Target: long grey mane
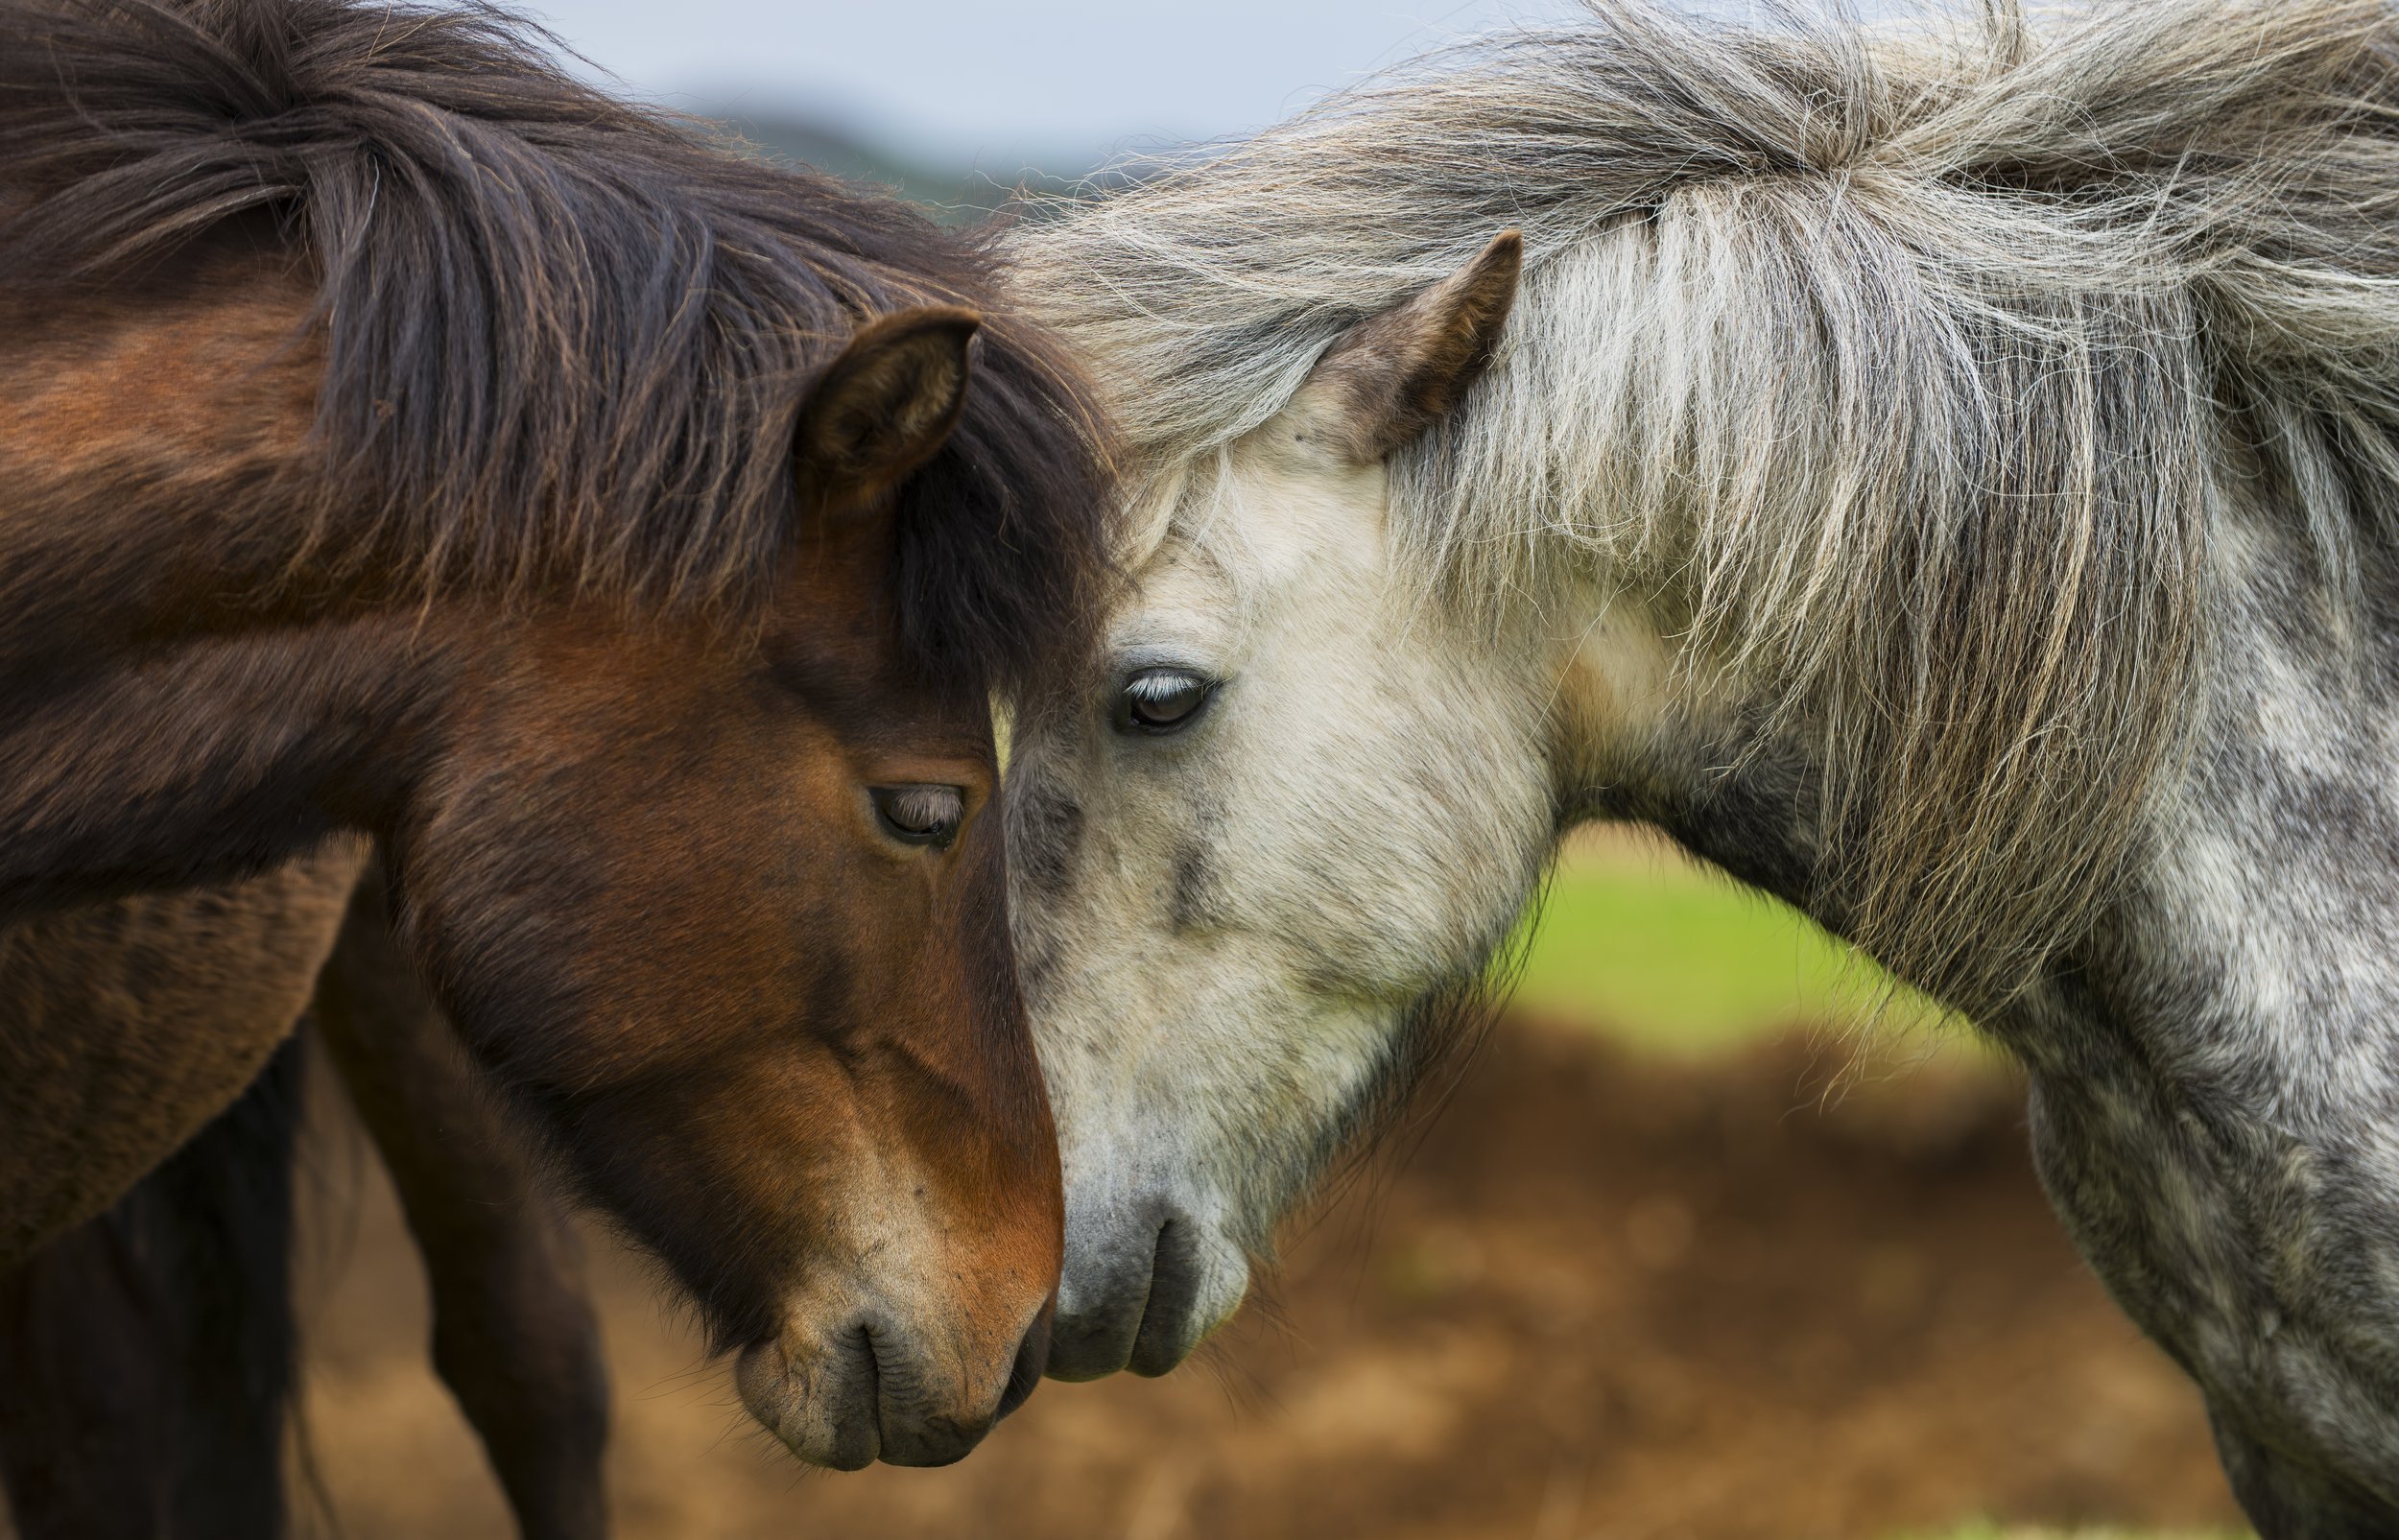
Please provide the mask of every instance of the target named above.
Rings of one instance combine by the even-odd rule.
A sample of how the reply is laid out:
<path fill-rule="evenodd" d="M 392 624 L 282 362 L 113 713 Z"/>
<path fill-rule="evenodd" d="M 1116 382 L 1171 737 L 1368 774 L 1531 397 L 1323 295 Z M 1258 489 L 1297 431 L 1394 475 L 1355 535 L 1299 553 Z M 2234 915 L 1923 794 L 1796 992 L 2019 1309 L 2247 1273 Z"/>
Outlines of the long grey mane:
<path fill-rule="evenodd" d="M 1021 294 L 1096 362 L 1138 467 L 1204 485 L 1224 445 L 1277 413 L 1321 351 L 1347 327 L 1454 271 L 1504 226 L 1526 232 L 1527 283 L 1498 364 L 1454 416 L 1394 465 L 1398 528 L 1428 590 L 1490 610 L 1594 575 L 1638 594 L 1820 750 L 1828 780 L 1825 890 L 1863 943 L 1968 1007 L 2007 996 L 2107 900 L 2160 778 L 2175 772 L 2206 635 L 2207 540 L 2230 508 L 2264 506 L 2305 524 L 2320 553 L 2329 606 L 2353 591 L 2358 542 L 2387 542 L 2399 506 L 2399 17 L 2385 0 L 2130 0 L 2035 21 L 2004 5 L 1976 23 L 1874 32 L 1839 20 L 1749 30 L 1678 15 L 1646 0 L 1597 0 L 1575 24 L 1487 40 L 1368 83 L 1216 158 L 1026 231 L 1016 243 Z"/>

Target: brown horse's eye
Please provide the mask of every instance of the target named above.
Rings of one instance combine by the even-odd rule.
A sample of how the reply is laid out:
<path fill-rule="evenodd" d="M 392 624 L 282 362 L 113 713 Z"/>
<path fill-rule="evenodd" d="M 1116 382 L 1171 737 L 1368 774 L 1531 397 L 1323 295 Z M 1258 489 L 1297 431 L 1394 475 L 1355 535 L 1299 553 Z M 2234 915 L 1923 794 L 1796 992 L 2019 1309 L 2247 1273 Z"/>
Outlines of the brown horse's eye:
<path fill-rule="evenodd" d="M 1116 719 L 1119 731 L 1132 730 L 1154 734 L 1171 734 L 1188 726 L 1200 717 L 1217 688 L 1217 681 L 1192 670 L 1173 667 L 1152 667 L 1136 672 L 1126 681 L 1119 699 Z"/>
<path fill-rule="evenodd" d="M 871 788 L 871 794 L 881 822 L 891 837 L 906 843 L 946 848 L 953 841 L 962 821 L 964 811 L 962 792 L 957 787 L 938 785 L 908 785 Z"/>

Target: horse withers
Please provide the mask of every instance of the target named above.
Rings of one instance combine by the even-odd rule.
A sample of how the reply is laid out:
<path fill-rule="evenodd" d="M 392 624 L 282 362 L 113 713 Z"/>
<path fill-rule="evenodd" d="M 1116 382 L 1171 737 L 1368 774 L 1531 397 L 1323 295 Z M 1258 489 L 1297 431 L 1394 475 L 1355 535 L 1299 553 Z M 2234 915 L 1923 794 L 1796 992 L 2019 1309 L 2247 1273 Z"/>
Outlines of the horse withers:
<path fill-rule="evenodd" d="M 1431 1057 L 1571 824 L 1634 818 L 1809 912 L 1972 1017 L 2030 1069 L 2036 1156 L 2055 1207 L 2113 1295 L 2203 1388 L 2231 1483 L 2268 1540 L 2352 1540 L 2399 1532 L 2399 793 L 2389 749 L 2399 726 L 2399 25 L 2381 0 L 2187 0 L 1877 38 L 1843 23 L 1748 30 L 1610 0 L 1573 24 L 1495 41 L 1333 100 L 1258 139 L 1018 236 L 1019 291 L 1091 355 L 1141 476 L 1128 557 L 1138 577 L 1082 686 L 1019 723 L 1010 760 L 1019 947 L 1060 1129 L 1069 1223 L 1053 1371 L 1165 1370 L 1235 1308 L 1279 1217 Z"/>
<path fill-rule="evenodd" d="M 1007 946 L 988 703 L 1067 648 L 1106 563 L 1099 453 L 1071 377 L 1035 335 L 988 312 L 984 258 L 892 202 L 731 154 L 577 83 L 490 14 L 291 0 L 6 0 L 0 15 L 0 913 L 16 922 L 137 891 L 253 879 L 354 830 L 381 845 L 396 928 L 474 1056 L 588 1196 L 660 1257 L 728 1349 L 748 1407 L 805 1458 L 837 1465 L 956 1458 L 1031 1382 L 1060 1244 L 1055 1148 Z M 11 1175 L 55 1169 L 81 1196 L 0 1216 L 16 1253 L 139 1175 L 138 1151 L 101 1177 L 59 1161 L 37 1112 L 9 1119 Z M 287 1020 L 152 1127 L 150 1160 L 240 1091 Z M 156 1052 L 193 1052 L 163 1021 Z"/>

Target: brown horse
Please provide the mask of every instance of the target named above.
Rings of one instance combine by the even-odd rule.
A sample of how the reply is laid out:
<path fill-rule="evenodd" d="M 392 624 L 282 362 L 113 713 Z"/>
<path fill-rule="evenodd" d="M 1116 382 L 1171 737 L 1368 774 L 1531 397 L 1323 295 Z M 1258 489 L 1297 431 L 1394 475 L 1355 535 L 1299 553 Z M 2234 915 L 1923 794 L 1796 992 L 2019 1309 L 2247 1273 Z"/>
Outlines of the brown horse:
<path fill-rule="evenodd" d="M 1101 457 L 1073 385 L 1037 337 L 974 316 L 989 285 L 980 254 L 891 202 L 733 156 L 576 83 L 491 16 L 319 0 L 0 0 L 0 916 L 270 872 L 353 830 L 382 847 L 396 928 L 473 1056 L 593 1199 L 661 1258 L 729 1349 L 748 1407 L 806 1458 L 838 1465 L 956 1458 L 1036 1369 L 1060 1238 L 1056 1152 L 1006 945 L 988 701 L 1073 645 L 1106 566 Z M 18 1251 L 78 1213 L 40 1203 L 0 1223 Z M 227 1104 L 249 1077 L 231 1074 L 201 1102 Z M 55 1033 L 40 1053 L 72 1063 L 79 1045 Z M 193 1120 L 154 1127 L 154 1160 Z"/>
<path fill-rule="evenodd" d="M 287 1052 L 249 1093 L 105 1215 L 52 1242 L 0 1280 L 0 1483 L 22 1540 L 106 1540 L 173 1534 L 187 1540 L 264 1540 L 284 1530 L 283 1429 L 297 1363 L 290 1292 L 293 1139 L 300 1106 Z M 508 1127 L 391 934 L 380 878 L 371 872 L 358 888 L 309 1007 L 318 1034 L 390 1173 L 424 1261 L 433 1309 L 432 1361 L 483 1441 L 527 1540 L 596 1540 L 607 1531 L 602 1463 L 607 1420 L 606 1378 L 577 1244 L 522 1139 Z M 105 1025 L 151 1008 L 186 1010 L 239 1036 L 276 1009 L 244 981 L 289 978 L 274 934 L 235 932 L 240 906 L 199 945 L 188 928 L 171 954 L 145 956 L 93 909 L 12 931 L 0 963 L 0 999 Z M 302 919 L 296 906 L 251 903 L 250 915 Z"/>

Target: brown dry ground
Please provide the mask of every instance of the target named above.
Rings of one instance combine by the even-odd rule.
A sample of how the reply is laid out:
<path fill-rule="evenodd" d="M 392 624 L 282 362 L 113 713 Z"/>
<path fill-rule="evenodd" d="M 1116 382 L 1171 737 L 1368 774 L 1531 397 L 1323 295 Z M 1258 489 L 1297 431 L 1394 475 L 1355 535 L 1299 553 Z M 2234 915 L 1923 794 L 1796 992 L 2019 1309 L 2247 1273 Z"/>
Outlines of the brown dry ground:
<path fill-rule="evenodd" d="M 1288 1270 L 1206 1362 L 1163 1380 L 1049 1386 L 966 1462 L 947 1470 L 804 1476 L 740 1418 L 722 1365 L 702 1362 L 691 1333 L 656 1306 L 643 1266 L 594 1238 L 619 1403 L 611 1481 L 626 1540 L 771 1536 L 1181 1537 L 1869 1540 L 1980 1515 L 2012 1522 L 2229 1528 L 2238 1518 L 2211 1459 L 2195 1392 L 2113 1310 L 2060 1237 L 2030 1175 L 2014 1087 L 1966 1063 L 1868 1075 L 1828 1108 L 1817 1094 L 1841 1053 L 1785 1046 L 1700 1065 L 1631 1059 L 1585 1032 L 1511 1022 L 1497 1032 L 1420 1142 L 1398 1149 L 1291 1247 Z M 343 1533 L 359 1540 L 506 1535 L 505 1516 L 475 1446 L 424 1366 L 422 1289 L 386 1192 L 335 1172 L 322 1181 L 337 1199 L 319 1234 L 310 1415 L 317 1459 Z"/>

